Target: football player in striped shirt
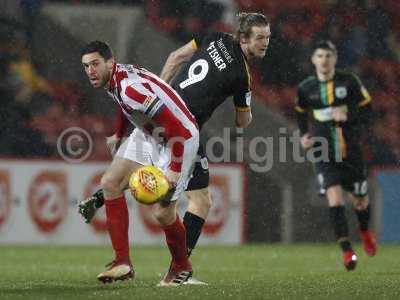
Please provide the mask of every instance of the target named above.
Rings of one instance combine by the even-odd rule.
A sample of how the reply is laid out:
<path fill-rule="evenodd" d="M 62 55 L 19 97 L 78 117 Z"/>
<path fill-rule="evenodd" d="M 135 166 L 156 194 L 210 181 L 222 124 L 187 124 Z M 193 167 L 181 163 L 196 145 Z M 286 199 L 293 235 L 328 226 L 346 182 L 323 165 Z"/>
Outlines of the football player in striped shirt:
<path fill-rule="evenodd" d="M 174 190 L 168 200 L 155 203 L 153 207 L 154 215 L 161 225 L 165 233 L 166 241 L 172 257 L 170 268 L 160 285 L 165 286 L 182 284 L 192 275 L 192 267 L 186 252 L 186 233 L 185 228 L 176 212 L 176 201 L 181 193 L 186 189 L 195 161 L 199 143 L 199 132 L 197 123 L 193 115 L 189 111 L 181 97 L 167 84 L 157 76 L 142 68 L 136 66 L 116 63 L 110 47 L 106 43 L 99 41 L 92 41 L 82 49 L 82 65 L 91 84 L 94 88 L 104 88 L 123 113 L 125 118 L 136 127 L 117 150 L 112 162 L 101 179 L 108 229 L 115 255 L 107 270 L 99 274 L 97 278 L 103 283 L 134 278 L 134 270 L 130 259 L 128 235 L 129 219 L 128 210 L 124 194 L 129 178 L 133 171 L 144 165 L 155 165 L 163 171 Z"/>

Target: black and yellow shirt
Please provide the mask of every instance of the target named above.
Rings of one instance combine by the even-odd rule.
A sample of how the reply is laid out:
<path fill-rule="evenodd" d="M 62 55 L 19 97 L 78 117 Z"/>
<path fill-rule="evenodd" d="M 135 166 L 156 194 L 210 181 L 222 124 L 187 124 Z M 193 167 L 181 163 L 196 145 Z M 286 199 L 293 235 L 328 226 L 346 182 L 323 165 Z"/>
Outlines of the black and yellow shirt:
<path fill-rule="evenodd" d="M 361 148 L 360 144 L 362 132 L 364 127 L 370 121 L 370 107 L 371 97 L 357 76 L 351 73 L 337 70 L 332 80 L 326 81 L 319 81 L 317 76 L 310 76 L 298 85 L 298 95 L 295 108 L 300 131 L 302 135 L 309 131 L 308 126 L 308 112 L 312 112 L 314 124 L 313 135 L 323 137 L 328 141 L 330 160 L 340 161 L 342 159 L 348 159 L 361 156 Z M 332 111 L 334 107 L 342 110 L 347 113 L 347 121 L 343 122 L 337 122 L 333 120 Z"/>
<path fill-rule="evenodd" d="M 232 35 L 225 33 L 215 32 L 204 36 L 195 37 L 192 41 L 193 48 L 197 50 L 187 64 L 178 73 L 173 80 L 171 85 L 183 99 L 191 112 L 195 117 L 200 127 L 211 117 L 214 110 L 229 97 L 233 95 L 233 100 L 237 111 L 249 111 L 251 103 L 251 78 L 248 64 L 239 44 Z"/>

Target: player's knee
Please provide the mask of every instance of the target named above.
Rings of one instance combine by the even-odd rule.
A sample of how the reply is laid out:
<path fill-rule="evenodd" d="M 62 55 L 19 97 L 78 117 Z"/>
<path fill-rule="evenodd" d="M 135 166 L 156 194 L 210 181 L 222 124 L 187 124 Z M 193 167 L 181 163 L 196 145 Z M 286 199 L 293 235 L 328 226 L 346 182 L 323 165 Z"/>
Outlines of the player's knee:
<path fill-rule="evenodd" d="M 199 203 L 205 208 L 203 209 L 207 209 L 207 211 L 211 208 L 212 204 L 212 199 L 210 194 L 209 193 L 208 188 L 204 190 L 201 190 L 199 193 Z"/>
<path fill-rule="evenodd" d="M 114 177 L 109 175 L 110 174 L 105 174 L 101 179 L 101 185 L 105 193 L 112 194 L 118 193 L 121 192 L 120 189 L 120 183 Z"/>
<path fill-rule="evenodd" d="M 197 212 L 201 212 L 202 215 L 207 214 L 210 209 L 212 205 L 212 200 L 209 193 L 208 188 L 200 190 L 194 191 L 192 191 L 187 194 L 189 199 L 189 205 L 188 210 L 190 211 Z"/>

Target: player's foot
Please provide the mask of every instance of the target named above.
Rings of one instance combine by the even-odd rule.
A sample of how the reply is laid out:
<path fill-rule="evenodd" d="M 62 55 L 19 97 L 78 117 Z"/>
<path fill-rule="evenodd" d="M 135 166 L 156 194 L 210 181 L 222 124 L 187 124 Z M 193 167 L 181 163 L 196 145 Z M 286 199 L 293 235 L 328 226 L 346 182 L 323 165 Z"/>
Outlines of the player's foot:
<path fill-rule="evenodd" d="M 193 272 L 192 271 L 191 267 L 187 268 L 188 269 L 174 270 L 171 265 L 167 273 L 157 286 L 161 287 L 174 286 L 178 286 L 183 284 L 191 277 Z"/>
<path fill-rule="evenodd" d="M 375 236 L 371 231 L 367 230 L 365 231 L 360 231 L 360 235 L 363 245 L 364 250 L 368 256 L 375 256 L 377 251 L 377 245 Z"/>
<path fill-rule="evenodd" d="M 83 218 L 86 223 L 90 223 L 96 212 L 99 208 L 103 206 L 104 202 L 103 190 L 99 189 L 98 191 L 91 196 L 81 201 L 78 206 L 79 208 L 78 212 L 82 215 Z"/>
<path fill-rule="evenodd" d="M 103 272 L 98 275 L 97 279 L 105 284 L 108 283 L 112 283 L 113 281 L 133 279 L 135 274 L 134 271 L 133 267 L 129 259 L 129 258 L 125 259 L 117 259 L 106 265 L 107 269 Z"/>
<path fill-rule="evenodd" d="M 182 284 L 187 285 L 208 285 L 208 283 L 201 281 L 191 276 Z"/>
<path fill-rule="evenodd" d="M 349 250 L 344 252 L 343 253 L 343 259 L 345 268 L 349 271 L 351 271 L 355 269 L 356 268 L 357 260 L 357 256 L 353 250 Z"/>

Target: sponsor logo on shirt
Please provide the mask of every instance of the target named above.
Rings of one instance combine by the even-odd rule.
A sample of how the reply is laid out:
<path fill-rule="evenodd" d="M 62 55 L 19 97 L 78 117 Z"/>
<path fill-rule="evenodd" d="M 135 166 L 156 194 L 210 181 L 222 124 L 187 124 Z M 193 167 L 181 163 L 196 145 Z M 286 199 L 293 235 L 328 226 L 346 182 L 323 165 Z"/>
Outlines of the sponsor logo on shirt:
<path fill-rule="evenodd" d="M 220 38 L 217 42 L 217 44 L 225 58 L 226 58 L 227 62 L 230 63 L 234 60 L 233 59 L 231 55 L 227 49 L 224 43 L 223 42 L 222 38 Z"/>
<path fill-rule="evenodd" d="M 313 112 L 314 118 L 319 121 L 322 122 L 330 121 L 333 120 L 333 116 L 332 115 L 333 111 L 333 107 L 328 107 L 326 108 L 318 109 L 314 109 Z M 341 105 L 343 106 L 339 106 L 339 107 L 343 112 L 347 112 L 348 110 L 347 105 Z"/>

